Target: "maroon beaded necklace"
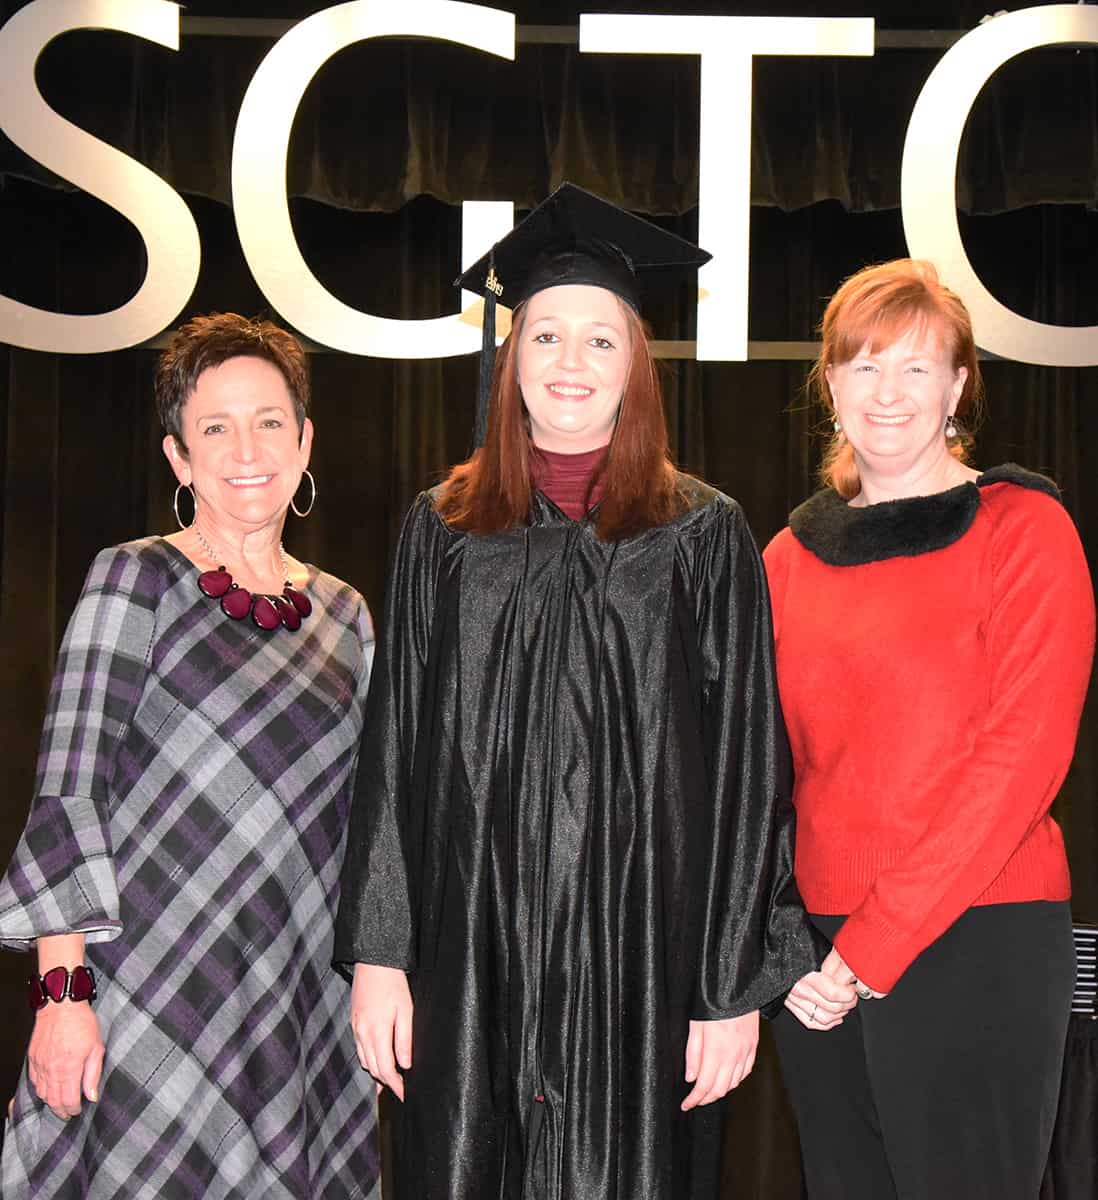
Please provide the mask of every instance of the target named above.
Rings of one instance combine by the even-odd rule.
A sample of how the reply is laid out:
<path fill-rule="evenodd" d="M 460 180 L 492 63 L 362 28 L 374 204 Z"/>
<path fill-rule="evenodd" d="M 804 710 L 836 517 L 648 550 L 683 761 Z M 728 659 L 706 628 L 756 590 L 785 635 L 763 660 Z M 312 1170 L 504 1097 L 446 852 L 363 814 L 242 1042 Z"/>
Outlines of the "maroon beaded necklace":
<path fill-rule="evenodd" d="M 287 579 L 281 595 L 253 593 L 237 584 L 224 565 L 219 565 L 216 569 L 201 573 L 198 578 L 198 587 L 208 598 L 220 600 L 220 609 L 233 620 L 241 620 L 249 616 L 256 627 L 269 631 L 281 626 L 292 631 L 299 629 L 303 619 L 311 615 L 312 607 L 310 599 Z M 215 562 L 220 557 L 200 531 L 195 527 L 195 535 L 208 557 Z M 286 554 L 280 543 L 279 550 L 284 569 L 288 570 Z"/>

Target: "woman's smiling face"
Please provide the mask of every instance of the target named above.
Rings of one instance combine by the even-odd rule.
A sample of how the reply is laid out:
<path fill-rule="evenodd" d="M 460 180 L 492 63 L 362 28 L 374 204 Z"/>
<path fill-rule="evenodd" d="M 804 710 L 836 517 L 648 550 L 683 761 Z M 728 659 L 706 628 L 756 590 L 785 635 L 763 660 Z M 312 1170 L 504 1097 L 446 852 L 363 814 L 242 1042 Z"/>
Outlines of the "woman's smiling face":
<path fill-rule="evenodd" d="M 917 467 L 921 459 L 938 457 L 946 448 L 944 429 L 963 392 L 968 370 L 955 367 L 948 347 L 932 328 L 915 326 L 894 341 L 874 349 L 868 341 L 849 361 L 831 366 L 826 373 L 836 417 L 859 462 L 859 469 L 892 474 Z"/>
<path fill-rule="evenodd" d="M 519 385 L 529 417 L 533 444 L 550 452 L 579 453 L 605 446 L 612 436 L 628 375 L 632 347 L 622 302 L 612 291 L 596 286 L 569 284 L 547 288 L 533 295 L 527 303 L 520 332 L 517 359 Z"/>
<path fill-rule="evenodd" d="M 164 440 L 164 449 L 180 482 L 193 485 L 200 511 L 217 525 L 229 525 L 246 531 L 282 520 L 308 463 L 313 427 L 307 418 L 299 431 L 293 399 L 281 372 L 271 363 L 258 357 L 238 356 L 203 371 L 180 413 L 180 426 L 187 453 L 182 453 L 171 434 Z"/>

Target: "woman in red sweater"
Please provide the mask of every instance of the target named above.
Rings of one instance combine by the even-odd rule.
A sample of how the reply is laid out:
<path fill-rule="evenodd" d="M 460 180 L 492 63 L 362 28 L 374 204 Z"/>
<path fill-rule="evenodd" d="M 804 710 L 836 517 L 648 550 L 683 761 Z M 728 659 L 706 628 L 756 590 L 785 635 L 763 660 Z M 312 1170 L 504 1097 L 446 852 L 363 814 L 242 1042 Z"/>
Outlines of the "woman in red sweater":
<path fill-rule="evenodd" d="M 1071 887 L 1060 829 L 1048 813 L 1071 759 L 1094 649 L 1094 602 L 1088 570 L 1075 529 L 1051 481 L 1010 464 L 980 473 L 966 463 L 967 432 L 980 398 L 980 377 L 968 313 L 928 263 L 901 260 L 864 270 L 845 282 L 827 307 L 814 384 L 835 425 L 824 467 L 825 489 L 800 506 L 764 553 L 774 608 L 779 684 L 795 762 L 796 878 L 810 914 L 834 945 L 823 972 L 855 983 L 862 1002 L 824 1038 L 815 1032 L 840 1016 L 807 978 L 794 987 L 774 1028 L 801 1135 L 811 1200 L 1035 1200 L 1054 1121 L 1074 970 L 1068 901 Z"/>

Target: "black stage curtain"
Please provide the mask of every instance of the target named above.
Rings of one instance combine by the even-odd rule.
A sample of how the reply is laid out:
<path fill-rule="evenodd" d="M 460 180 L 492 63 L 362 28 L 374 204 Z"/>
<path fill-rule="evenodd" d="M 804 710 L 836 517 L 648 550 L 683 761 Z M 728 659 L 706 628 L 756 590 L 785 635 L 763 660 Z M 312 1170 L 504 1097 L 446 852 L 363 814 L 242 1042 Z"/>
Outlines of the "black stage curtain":
<path fill-rule="evenodd" d="M 697 65 L 665 60 L 611 62 L 564 47 L 521 47 L 519 68 L 453 48 L 391 43 L 340 54 L 311 87 L 296 125 L 290 180 L 295 231 L 314 272 L 344 301 L 380 315 L 411 318 L 453 312 L 461 199 L 510 199 L 527 208 L 564 176 L 598 189 L 690 237 L 696 232 Z M 152 350 L 83 357 L 0 348 L 0 749 L 8 783 L 0 830 L 0 859 L 6 860 L 24 818 L 32 784 L 38 732 L 56 648 L 90 559 L 100 546 L 172 528 L 170 476 L 151 405 Z M 859 265 L 906 253 L 897 201 L 903 128 L 933 52 L 879 52 L 875 60 L 757 63 L 749 334 L 759 340 L 811 340 L 825 297 Z M 1005 303 L 1034 320 L 1098 325 L 1098 145 L 1094 52 L 1036 52 L 999 74 L 970 121 L 961 175 L 962 225 L 969 253 L 989 288 Z M 184 316 L 220 308 L 255 313 L 268 307 L 243 262 L 226 196 L 235 107 L 268 43 L 189 38 L 179 56 L 97 33 L 65 37 L 47 52 L 40 73 L 47 97 L 68 116 L 138 157 L 184 192 L 201 233 L 204 267 Z M 291 520 L 286 539 L 294 552 L 346 578 L 364 593 L 379 620 L 390 552 L 406 505 L 468 451 L 476 359 L 398 362 L 320 353 L 313 356 L 318 504 L 306 522 Z M 803 397 L 804 363 L 699 364 L 665 363 L 668 414 L 677 461 L 740 499 L 762 544 L 814 487 L 819 421 Z M 0 144 L 0 293 L 58 311 L 101 312 L 132 296 L 144 273 L 142 244 L 132 226 L 97 201 L 58 185 L 7 144 Z M 1067 370 L 993 361 L 985 365 L 990 415 L 976 445 L 978 465 L 1013 460 L 1058 478 L 1094 565 L 1098 560 L 1098 368 Z M 753 1077 L 732 1097 L 725 1197 L 797 1200 L 801 1190 L 795 1135 L 772 1053 L 764 1053 Z M 1092 695 L 1074 765 L 1056 805 L 1071 855 L 1078 917 L 1098 921 L 1098 708 Z M 0 1018 L 12 1032 L 30 1030 L 20 987 L 29 960 L 0 954 Z M 886 28 L 958 27 L 960 5 L 895 5 Z M 691 338 L 692 318 L 686 289 L 651 310 L 657 338 Z M 189 6 L 190 14 L 297 17 L 326 5 L 216 4 Z M 9 1096 L 26 1040 L 9 1034 L 0 1045 L 0 1102 Z M 579 9 L 545 3 L 517 7 L 520 21 L 568 23 Z M 1095 1086 L 1094 1043 L 1075 1033 L 1068 1066 Z M 782 12 L 861 16 L 858 6 L 790 4 Z M 1044 1200 L 1077 1200 L 1063 1169 Z M 697 5 L 691 11 L 736 11 L 735 6 Z"/>

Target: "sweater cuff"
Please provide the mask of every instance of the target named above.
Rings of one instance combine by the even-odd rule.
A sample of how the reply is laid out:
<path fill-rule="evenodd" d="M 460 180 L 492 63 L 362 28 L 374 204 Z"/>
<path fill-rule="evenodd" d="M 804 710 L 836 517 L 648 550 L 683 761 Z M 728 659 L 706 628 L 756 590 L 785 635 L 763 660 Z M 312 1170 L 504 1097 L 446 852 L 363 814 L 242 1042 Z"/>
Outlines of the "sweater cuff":
<path fill-rule="evenodd" d="M 839 953 L 861 982 L 877 992 L 889 993 L 922 948 L 912 945 L 910 931 L 894 926 L 873 910 L 859 909 L 848 917 L 835 937 L 834 944 Z"/>

